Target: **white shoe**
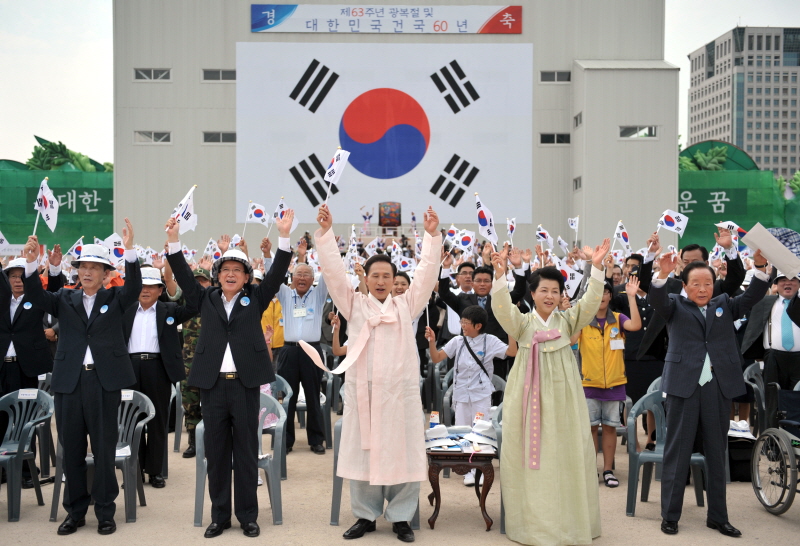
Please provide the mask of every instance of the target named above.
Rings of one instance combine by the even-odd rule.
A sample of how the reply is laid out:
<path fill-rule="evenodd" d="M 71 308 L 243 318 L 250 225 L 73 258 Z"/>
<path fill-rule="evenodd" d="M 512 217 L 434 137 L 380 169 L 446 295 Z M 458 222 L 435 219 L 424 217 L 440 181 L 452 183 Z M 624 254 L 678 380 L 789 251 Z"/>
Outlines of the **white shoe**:
<path fill-rule="evenodd" d="M 263 482 L 262 478 L 260 474 L 258 474 L 258 480 L 257 485 L 259 486 L 263 485 Z"/>
<path fill-rule="evenodd" d="M 463 482 L 465 486 L 474 486 L 475 482 L 474 472 L 471 471 L 464 476 L 464 482 Z"/>

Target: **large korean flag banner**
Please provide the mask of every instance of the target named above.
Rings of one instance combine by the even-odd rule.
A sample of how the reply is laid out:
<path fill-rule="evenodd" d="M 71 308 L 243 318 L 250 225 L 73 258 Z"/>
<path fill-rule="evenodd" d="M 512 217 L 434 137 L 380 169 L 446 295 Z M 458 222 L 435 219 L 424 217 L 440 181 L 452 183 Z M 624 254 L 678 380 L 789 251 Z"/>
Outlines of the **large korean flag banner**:
<path fill-rule="evenodd" d="M 329 203 L 340 222 L 349 222 L 360 217 L 359 207 L 386 201 L 398 201 L 408 212 L 434 205 L 444 222 L 474 223 L 473 193 L 504 196 L 501 214 L 531 224 L 532 183 L 531 179 L 533 50 L 531 44 L 373 44 L 237 43 L 237 218 L 243 217 L 248 199 L 265 200 L 283 194 L 303 218 L 314 218 L 315 210 L 326 198 L 327 184 L 323 182 L 331 148 L 337 146 L 350 152 L 349 166 L 338 185 L 332 186 Z"/>

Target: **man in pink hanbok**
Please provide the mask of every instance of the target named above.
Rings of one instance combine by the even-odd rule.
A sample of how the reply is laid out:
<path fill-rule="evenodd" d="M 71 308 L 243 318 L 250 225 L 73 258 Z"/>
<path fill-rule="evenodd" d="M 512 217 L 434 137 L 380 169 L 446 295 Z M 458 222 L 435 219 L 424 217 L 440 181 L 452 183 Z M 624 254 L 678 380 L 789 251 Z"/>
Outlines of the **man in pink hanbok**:
<path fill-rule="evenodd" d="M 419 366 L 413 321 L 424 309 L 438 279 L 438 262 L 442 244 L 437 215 L 430 207 L 424 217 L 425 232 L 421 255 L 410 287 L 403 295 L 391 296 L 396 269 L 387 255 L 375 255 L 365 263 L 368 296 L 356 291 L 346 274 L 331 227 L 332 217 L 327 205 L 321 205 L 317 219 L 321 227 L 315 236 L 322 273 L 335 306 L 347 320 L 349 337 L 347 357 L 333 373 L 346 371 L 342 433 L 337 475 L 350 480 L 352 512 L 358 521 L 343 535 L 345 539 L 354 539 L 376 530 L 376 519 L 383 513 L 400 541 L 414 542 L 414 534 L 409 524 L 417 508 L 421 482 L 428 477 L 424 440 L 424 423 L 419 387 Z"/>

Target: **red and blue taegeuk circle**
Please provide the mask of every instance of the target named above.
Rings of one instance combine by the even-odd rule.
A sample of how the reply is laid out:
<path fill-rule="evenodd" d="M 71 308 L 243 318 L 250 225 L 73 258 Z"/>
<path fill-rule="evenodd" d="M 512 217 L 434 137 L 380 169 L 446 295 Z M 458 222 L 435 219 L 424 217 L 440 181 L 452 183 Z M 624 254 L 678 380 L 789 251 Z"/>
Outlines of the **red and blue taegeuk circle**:
<path fill-rule="evenodd" d="M 674 227 L 675 225 L 675 220 L 669 215 L 664 215 L 664 221 L 666 226 L 670 227 Z"/>
<path fill-rule="evenodd" d="M 483 210 L 479 210 L 478 213 L 478 221 L 480 225 L 480 226 L 485 227 L 488 225 L 488 218 L 487 218 L 485 213 Z"/>
<path fill-rule="evenodd" d="M 120 258 L 124 256 L 124 249 L 119 247 L 115 247 L 113 251 L 114 255 L 116 258 Z"/>
<path fill-rule="evenodd" d="M 471 237 L 469 236 L 463 236 L 461 240 L 461 242 L 462 246 L 466 247 L 470 245 L 472 241 Z"/>
<path fill-rule="evenodd" d="M 430 141 L 430 128 L 427 116 L 420 104 L 409 95 L 399 90 L 388 88 L 377 88 L 366 92 L 355 98 L 346 108 L 341 120 L 339 131 L 340 144 L 342 148 L 350 152 L 348 162 L 361 173 L 372 178 L 383 179 L 390 179 L 402 176 L 414 169 L 424 157 Z"/>
<path fill-rule="evenodd" d="M 264 216 L 264 212 L 262 209 L 258 208 L 257 208 L 253 210 L 253 216 L 256 218 L 261 218 Z"/>
<path fill-rule="evenodd" d="M 621 233 L 621 237 L 625 243 L 627 243 L 629 242 L 629 238 L 627 233 L 626 231 L 622 231 Z"/>

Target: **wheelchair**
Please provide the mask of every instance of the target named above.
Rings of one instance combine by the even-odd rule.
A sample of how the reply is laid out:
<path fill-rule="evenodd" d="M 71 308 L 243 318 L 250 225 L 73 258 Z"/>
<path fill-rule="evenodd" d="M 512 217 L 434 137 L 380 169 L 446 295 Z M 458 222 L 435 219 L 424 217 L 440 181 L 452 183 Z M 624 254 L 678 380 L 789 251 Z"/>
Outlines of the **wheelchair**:
<path fill-rule="evenodd" d="M 798 473 L 797 462 L 800 457 L 800 391 L 782 391 L 777 383 L 771 383 L 766 386 L 766 414 L 768 427 L 758 438 L 754 446 L 751 461 L 752 485 L 757 498 L 767 511 L 775 515 L 784 514 L 791 506 L 798 488 Z"/>

